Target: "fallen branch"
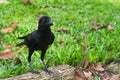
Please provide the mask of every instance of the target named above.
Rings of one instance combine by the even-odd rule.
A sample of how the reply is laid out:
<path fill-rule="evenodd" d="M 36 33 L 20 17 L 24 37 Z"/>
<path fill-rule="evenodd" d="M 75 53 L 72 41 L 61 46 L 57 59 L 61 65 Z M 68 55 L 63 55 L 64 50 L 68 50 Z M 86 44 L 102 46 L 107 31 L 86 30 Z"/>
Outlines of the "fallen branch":
<path fill-rule="evenodd" d="M 50 75 L 46 73 L 42 70 L 40 70 L 40 74 L 33 74 L 29 72 L 30 73 L 23 74 L 15 77 L 4 79 L 1 80 L 73 80 L 74 69 L 75 68 L 68 65 L 62 65 L 60 66 L 56 66 L 49 68 L 53 73 L 50 74 L 52 75 Z"/>

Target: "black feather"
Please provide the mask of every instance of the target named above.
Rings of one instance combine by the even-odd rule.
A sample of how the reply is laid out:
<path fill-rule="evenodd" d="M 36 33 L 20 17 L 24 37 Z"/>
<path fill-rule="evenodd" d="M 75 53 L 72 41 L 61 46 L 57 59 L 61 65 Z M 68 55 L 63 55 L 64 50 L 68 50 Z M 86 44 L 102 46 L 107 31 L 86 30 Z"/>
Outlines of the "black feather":
<path fill-rule="evenodd" d="M 15 46 L 19 46 L 27 44 L 24 42 L 22 42 L 20 43 Z"/>
<path fill-rule="evenodd" d="M 50 72 L 47 68 L 44 62 L 44 56 L 48 48 L 48 46 L 52 44 L 54 40 L 55 36 L 54 35 L 51 31 L 50 26 L 54 25 L 53 24 L 51 20 L 48 16 L 44 16 L 41 18 L 40 19 L 38 23 L 38 30 L 34 31 L 26 36 L 17 38 L 20 39 L 24 39 L 24 42 L 21 43 L 16 46 L 25 45 L 29 48 L 27 49 L 29 49 L 28 62 L 31 62 L 31 57 L 34 51 L 37 50 L 41 50 L 42 51 L 41 56 L 41 60 L 42 60 L 45 67 L 44 68 L 45 71 L 49 73 Z M 33 72 L 34 72 L 31 66 L 30 64 L 31 70 Z"/>

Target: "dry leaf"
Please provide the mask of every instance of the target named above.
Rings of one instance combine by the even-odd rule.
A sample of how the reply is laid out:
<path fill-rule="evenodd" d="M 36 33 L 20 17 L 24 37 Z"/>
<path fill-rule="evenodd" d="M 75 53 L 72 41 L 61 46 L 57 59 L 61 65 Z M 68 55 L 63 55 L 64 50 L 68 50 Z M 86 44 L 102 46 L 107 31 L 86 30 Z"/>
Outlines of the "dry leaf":
<path fill-rule="evenodd" d="M 92 19 L 91 24 L 100 24 L 100 20 L 98 19 L 94 20 L 93 21 Z"/>
<path fill-rule="evenodd" d="M 111 65 L 108 67 L 111 71 L 112 70 L 113 73 L 120 73 L 120 64 L 118 63 L 116 64 Z"/>
<path fill-rule="evenodd" d="M 90 25 L 90 28 L 94 30 L 97 30 L 101 27 L 98 26 Z"/>
<path fill-rule="evenodd" d="M 2 52 L 3 53 L 12 51 L 9 49 L 7 49 Z"/>
<path fill-rule="evenodd" d="M 100 71 L 104 71 L 106 69 L 103 68 L 101 63 L 98 63 L 95 69 L 95 70 Z"/>
<path fill-rule="evenodd" d="M 10 48 L 5 49 L 0 55 L 0 59 L 7 59 L 15 57 L 15 55 L 23 50 L 25 46 L 22 47 L 15 52 L 11 52 Z M 8 47 L 12 47 L 14 46 L 8 45 L 6 46 Z"/>
<path fill-rule="evenodd" d="M 83 71 L 83 72 L 88 80 L 94 80 L 94 79 L 91 72 L 89 71 L 87 72 Z"/>
<path fill-rule="evenodd" d="M 114 29 L 114 26 L 110 24 L 107 26 L 109 29 Z"/>
<path fill-rule="evenodd" d="M 16 53 L 15 52 L 11 52 L 11 50 L 9 49 L 7 49 L 3 51 L 1 55 L 0 53 L 0 59 L 4 59 L 13 58 L 14 57 Z"/>
<path fill-rule="evenodd" d="M 6 49 L 10 49 L 14 47 L 14 46 L 6 43 L 2 43 L 2 46 Z"/>
<path fill-rule="evenodd" d="M 34 4 L 34 0 L 23 0 L 23 3 L 26 4 Z"/>
<path fill-rule="evenodd" d="M 109 70 L 108 68 L 104 66 L 104 69 L 101 63 L 98 63 L 96 66 L 96 68 L 94 64 L 90 62 L 86 62 L 84 66 L 84 68 L 80 67 L 80 65 L 76 67 L 75 72 L 75 76 L 74 74 L 75 80 L 94 80 L 95 77 L 97 77 L 101 80 L 120 80 L 120 75 L 118 76 L 119 75 L 115 75 L 113 74 L 117 74 L 119 73 L 114 73 L 111 71 L 110 70 L 110 69 L 115 70 L 114 69 L 114 68 L 113 64 L 111 68 L 109 67 L 110 68 Z M 119 70 L 118 67 L 118 64 L 114 66 L 117 67 L 117 70 Z M 112 77 L 113 76 L 115 77 Z"/>
<path fill-rule="evenodd" d="M 107 24 L 99 28 L 100 29 L 108 28 L 109 29 L 114 29 L 114 26 L 110 24 Z"/>
<path fill-rule="evenodd" d="M 26 4 L 30 1 L 28 0 L 23 0 L 23 3 Z"/>
<path fill-rule="evenodd" d="M 67 28 L 58 28 L 56 31 L 60 32 L 61 31 L 65 32 L 71 29 Z"/>
<path fill-rule="evenodd" d="M 90 63 L 89 61 L 86 61 L 84 65 L 84 69 L 87 69 L 89 67 Z"/>
<path fill-rule="evenodd" d="M 5 28 L 1 29 L 1 33 L 4 34 L 8 32 L 12 32 L 16 29 L 18 28 L 18 24 L 14 22 L 10 24 L 11 25 Z"/>
<path fill-rule="evenodd" d="M 116 75 L 113 75 L 110 80 L 120 80 L 120 74 Z"/>
<path fill-rule="evenodd" d="M 82 71 L 80 74 L 80 71 L 76 70 L 74 75 L 75 79 L 76 80 L 84 80 L 84 76 L 85 77 L 82 73 Z"/>
<path fill-rule="evenodd" d="M 111 76 L 109 73 L 105 72 L 104 73 L 102 76 L 102 79 L 105 80 L 110 80 Z"/>
<path fill-rule="evenodd" d="M 95 70 L 95 65 L 92 63 L 90 63 L 89 69 L 91 70 Z"/>
<path fill-rule="evenodd" d="M 64 46 L 64 41 L 60 41 L 59 44 L 62 46 Z"/>

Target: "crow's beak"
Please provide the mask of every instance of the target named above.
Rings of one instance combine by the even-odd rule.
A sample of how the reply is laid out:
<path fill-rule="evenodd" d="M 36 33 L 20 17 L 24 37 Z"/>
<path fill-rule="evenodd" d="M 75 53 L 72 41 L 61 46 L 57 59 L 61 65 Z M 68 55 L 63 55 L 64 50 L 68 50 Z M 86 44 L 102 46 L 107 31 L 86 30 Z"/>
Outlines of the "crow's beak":
<path fill-rule="evenodd" d="M 53 22 L 52 21 L 48 21 L 48 25 L 53 25 Z"/>

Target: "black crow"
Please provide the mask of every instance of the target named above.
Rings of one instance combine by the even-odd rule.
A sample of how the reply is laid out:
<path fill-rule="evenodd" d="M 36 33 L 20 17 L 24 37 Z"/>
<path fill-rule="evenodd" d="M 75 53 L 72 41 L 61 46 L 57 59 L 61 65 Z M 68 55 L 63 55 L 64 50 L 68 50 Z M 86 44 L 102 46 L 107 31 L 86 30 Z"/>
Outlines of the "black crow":
<path fill-rule="evenodd" d="M 24 42 L 23 42 L 19 44 L 17 44 L 17 46 L 24 45 L 26 45 L 27 46 L 29 51 L 28 60 L 30 67 L 30 71 L 33 73 L 40 73 L 38 72 L 33 70 L 32 66 L 31 65 L 31 57 L 34 51 L 39 50 L 41 50 L 41 59 L 43 63 L 44 67 L 43 70 L 48 73 L 52 72 L 48 70 L 46 65 L 44 61 L 44 57 L 49 45 L 51 45 L 53 42 L 55 37 L 53 33 L 51 31 L 50 26 L 54 25 L 53 24 L 53 23 L 50 18 L 51 17 L 46 16 L 42 16 L 39 20 L 38 25 L 38 29 L 34 31 L 26 36 L 22 37 L 18 37 L 18 39 L 24 39 Z"/>

